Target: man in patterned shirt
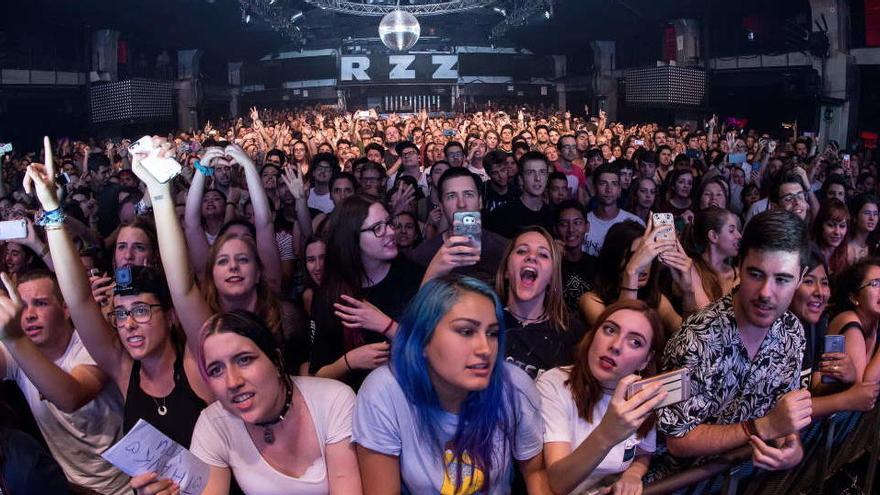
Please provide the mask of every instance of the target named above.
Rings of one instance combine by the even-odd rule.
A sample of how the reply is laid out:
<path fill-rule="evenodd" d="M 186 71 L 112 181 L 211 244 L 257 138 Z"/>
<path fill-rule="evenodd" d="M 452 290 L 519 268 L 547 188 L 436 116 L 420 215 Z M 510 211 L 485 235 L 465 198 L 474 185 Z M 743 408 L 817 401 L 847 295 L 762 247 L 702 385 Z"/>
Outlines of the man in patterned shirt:
<path fill-rule="evenodd" d="M 805 340 L 803 328 L 798 319 L 787 310 L 801 280 L 808 251 L 806 224 L 791 212 L 775 210 L 759 214 L 748 224 L 741 240 L 740 286 L 733 293 L 718 300 L 686 320 L 679 331 L 668 342 L 663 359 L 664 369 L 689 368 L 693 395 L 689 399 L 661 410 L 659 417 L 659 429 L 666 434 L 669 453 L 678 457 L 699 457 L 720 454 L 747 444 L 753 447 L 753 462 L 756 467 L 769 470 L 785 470 L 800 462 L 803 452 L 797 432 L 811 423 L 811 399 L 808 391 L 798 389 Z"/>

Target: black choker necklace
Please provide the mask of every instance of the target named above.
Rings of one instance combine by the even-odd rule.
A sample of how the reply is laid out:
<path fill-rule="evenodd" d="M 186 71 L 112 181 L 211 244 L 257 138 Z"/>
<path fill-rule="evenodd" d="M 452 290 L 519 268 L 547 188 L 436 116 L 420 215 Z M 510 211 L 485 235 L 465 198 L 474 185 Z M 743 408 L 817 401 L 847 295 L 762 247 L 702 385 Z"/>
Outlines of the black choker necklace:
<path fill-rule="evenodd" d="M 286 396 L 284 405 L 281 411 L 277 417 L 268 421 L 254 424 L 257 426 L 263 428 L 263 439 L 268 444 L 274 443 L 275 437 L 272 427 L 284 420 L 285 415 L 288 413 L 292 402 L 292 387 L 288 384 L 287 380 L 283 380 Z"/>

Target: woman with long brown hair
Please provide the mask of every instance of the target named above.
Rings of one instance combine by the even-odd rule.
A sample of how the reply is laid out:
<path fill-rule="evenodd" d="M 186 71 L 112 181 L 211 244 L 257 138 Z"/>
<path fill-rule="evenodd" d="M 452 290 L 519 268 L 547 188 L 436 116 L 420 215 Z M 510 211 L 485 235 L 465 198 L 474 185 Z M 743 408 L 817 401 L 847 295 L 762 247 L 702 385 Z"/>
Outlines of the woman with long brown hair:
<path fill-rule="evenodd" d="M 584 327 L 578 319 L 569 314 L 563 295 L 560 249 L 548 231 L 538 226 L 531 226 L 524 229 L 508 244 L 496 275 L 496 291 L 505 303 L 504 314 L 508 338 L 506 352 L 506 359 L 522 368 L 533 378 L 554 367 L 572 364 L 571 350 L 584 334 Z"/>
<path fill-rule="evenodd" d="M 614 488 L 615 493 L 640 488 L 656 443 L 652 410 L 666 395 L 658 383 L 649 385 L 629 398 L 625 397 L 628 386 L 638 380 L 640 373 L 650 377 L 658 371 L 660 354 L 665 344 L 662 322 L 657 312 L 640 300 L 622 300 L 606 308 L 599 317 L 596 326 L 578 344 L 573 365 L 553 369 L 540 376 L 536 383 L 542 397 L 541 411 L 544 422 L 544 457 L 550 484 L 555 493 L 582 493 L 598 484 L 605 475 L 622 473 Z"/>
<path fill-rule="evenodd" d="M 831 276 L 839 273 L 848 266 L 847 257 L 847 233 L 850 222 L 850 214 L 845 203 L 833 198 L 822 203 L 813 224 L 811 239 L 818 248 L 830 271 Z"/>

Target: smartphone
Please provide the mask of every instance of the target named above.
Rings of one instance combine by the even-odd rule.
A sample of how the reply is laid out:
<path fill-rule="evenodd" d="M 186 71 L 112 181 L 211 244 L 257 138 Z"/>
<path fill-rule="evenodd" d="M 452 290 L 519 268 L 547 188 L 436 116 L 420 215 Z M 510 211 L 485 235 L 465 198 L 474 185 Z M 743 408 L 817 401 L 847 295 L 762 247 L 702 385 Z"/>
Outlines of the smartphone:
<path fill-rule="evenodd" d="M 843 154 L 842 157 L 843 164 L 848 167 L 849 167 L 851 162 L 851 158 L 850 154 Z"/>
<path fill-rule="evenodd" d="M 675 240 L 674 218 L 672 213 L 653 213 L 652 216 L 653 224 L 655 228 L 662 227 L 669 227 L 656 235 L 655 240 Z"/>
<path fill-rule="evenodd" d="M 658 382 L 662 382 L 662 389 L 667 390 L 667 395 L 664 400 L 654 406 L 654 410 L 664 407 L 675 404 L 690 398 L 691 394 L 691 386 L 688 368 L 680 368 L 632 383 L 627 388 L 625 397 L 627 400 L 644 388 L 654 383 Z"/>
<path fill-rule="evenodd" d="M 27 237 L 27 222 L 23 219 L 18 220 L 9 220 L 0 222 L 0 240 L 22 239 Z"/>
<path fill-rule="evenodd" d="M 454 137 L 455 135 L 455 131 L 451 129 L 444 129 L 442 132 L 443 136 L 448 137 L 446 138 Z"/>
<path fill-rule="evenodd" d="M 89 270 L 89 275 L 92 277 L 96 277 L 100 276 L 101 272 L 99 268 L 93 268 Z"/>
<path fill-rule="evenodd" d="M 181 165 L 175 160 L 169 157 L 163 158 L 159 158 L 155 156 L 150 156 L 141 161 L 142 163 L 147 170 L 161 183 L 166 183 L 178 175 L 179 175 L 182 169 Z"/>
<path fill-rule="evenodd" d="M 643 139 L 635 139 L 633 142 L 635 146 L 644 146 L 645 142 Z"/>
<path fill-rule="evenodd" d="M 481 247 L 481 213 L 477 211 L 461 211 L 454 213 L 452 229 L 454 235 L 461 236 L 468 236 L 479 250 Z"/>
<path fill-rule="evenodd" d="M 824 346 L 823 353 L 840 353 L 845 352 L 845 335 L 824 335 Z M 823 375 L 822 378 L 822 383 L 827 384 L 837 383 L 837 380 L 829 376 Z"/>
<path fill-rule="evenodd" d="M 130 153 L 135 154 L 137 153 L 148 154 L 154 149 L 152 137 L 150 136 L 143 136 L 128 147 Z"/>
<path fill-rule="evenodd" d="M 7 143 L 0 145 L 0 154 L 2 154 L 9 153 L 13 151 L 13 145 L 10 143 Z"/>

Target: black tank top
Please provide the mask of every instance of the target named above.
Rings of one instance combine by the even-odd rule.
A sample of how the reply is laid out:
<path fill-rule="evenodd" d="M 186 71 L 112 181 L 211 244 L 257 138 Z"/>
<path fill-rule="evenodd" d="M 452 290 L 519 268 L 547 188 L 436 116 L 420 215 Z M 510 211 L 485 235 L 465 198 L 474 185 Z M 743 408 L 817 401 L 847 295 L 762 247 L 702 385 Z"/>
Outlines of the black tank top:
<path fill-rule="evenodd" d="M 143 391 L 140 386 L 140 361 L 134 360 L 132 368 L 124 407 L 123 426 L 125 434 L 141 419 L 145 420 L 157 429 L 184 447 L 189 448 L 194 428 L 202 410 L 206 407 L 206 403 L 192 390 L 183 368 L 183 361 L 179 353 L 174 364 L 174 378 L 175 386 L 169 395 L 163 398 L 154 398 Z M 167 412 L 164 416 L 159 414 L 160 406 L 164 406 Z"/>

